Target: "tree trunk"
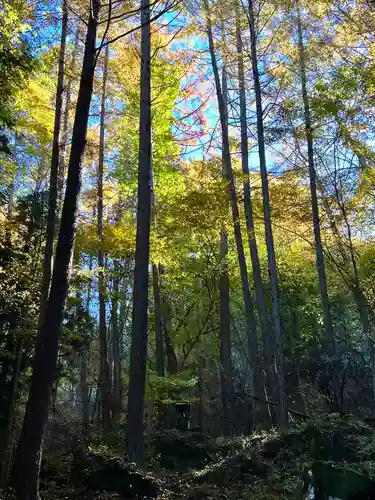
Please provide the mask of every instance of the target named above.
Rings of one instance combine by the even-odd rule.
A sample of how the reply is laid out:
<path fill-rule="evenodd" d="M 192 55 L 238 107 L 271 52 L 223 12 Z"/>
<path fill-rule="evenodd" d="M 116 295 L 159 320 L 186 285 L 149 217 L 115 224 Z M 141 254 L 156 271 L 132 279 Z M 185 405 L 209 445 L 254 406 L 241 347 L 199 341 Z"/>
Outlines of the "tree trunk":
<path fill-rule="evenodd" d="M 100 2 L 93 0 L 91 14 L 88 22 L 84 57 L 74 123 L 66 191 L 56 252 L 56 264 L 54 268 L 49 295 L 45 311 L 45 317 L 37 339 L 33 364 L 33 371 L 23 425 L 16 453 L 11 478 L 11 485 L 15 492 L 17 500 L 38 500 L 38 479 L 44 434 L 55 373 L 60 332 L 68 288 L 68 275 L 73 245 L 76 214 L 80 184 L 81 165 L 84 151 L 91 98 L 92 94 L 95 63 L 95 48 Z"/>
<path fill-rule="evenodd" d="M 105 132 L 106 94 L 108 67 L 108 60 L 109 54 L 108 45 L 106 45 L 104 57 L 101 103 L 100 120 L 100 135 L 99 154 L 97 179 L 98 185 L 97 220 L 99 243 L 98 261 L 99 271 L 99 327 L 100 349 L 100 373 L 99 377 L 101 397 L 101 408 L 102 412 L 101 417 L 102 425 L 104 432 L 108 432 L 110 427 L 110 384 L 107 340 L 106 323 L 105 282 L 104 267 L 105 263 L 103 247 L 103 180 L 104 174 Z"/>
<path fill-rule="evenodd" d="M 89 405 L 90 401 L 89 388 L 87 380 L 89 356 L 89 344 L 85 344 L 80 354 L 80 398 L 81 420 L 82 435 L 85 443 L 89 434 L 90 415 L 89 414 Z M 90 314 L 91 292 L 92 282 L 91 277 L 88 282 L 86 308 L 87 314 Z M 90 254 L 89 261 L 89 271 L 92 272 L 93 259 Z"/>
<path fill-rule="evenodd" d="M 52 271 L 53 253 L 53 249 L 56 229 L 57 211 L 58 185 L 58 176 L 60 152 L 60 134 L 62 111 L 62 107 L 64 84 L 65 58 L 65 53 L 67 33 L 68 15 L 66 0 L 62 0 L 62 9 L 63 13 L 62 22 L 58 74 L 55 105 L 54 129 L 52 147 L 51 165 L 49 185 L 49 195 L 45 251 L 44 251 L 43 274 L 41 292 L 41 300 L 40 309 L 39 328 L 41 328 L 43 322 L 49 291 Z"/>
<path fill-rule="evenodd" d="M 307 82 L 305 58 L 305 51 L 304 47 L 299 4 L 296 0 L 297 21 L 300 70 L 301 86 L 304 109 L 305 128 L 306 132 L 308 160 L 312 214 L 315 240 L 316 262 L 320 291 L 323 314 L 325 337 L 330 347 L 331 354 L 335 354 L 335 341 L 329 304 L 324 257 L 321 237 L 321 233 L 317 192 L 316 173 L 314 161 L 313 140 L 309 101 L 307 91 Z"/>
<path fill-rule="evenodd" d="M 267 252 L 269 277 L 271 286 L 272 300 L 272 310 L 276 360 L 276 375 L 278 383 L 279 398 L 279 419 L 281 427 L 286 427 L 288 423 L 288 409 L 285 382 L 284 356 L 281 330 L 277 266 L 275 253 L 271 219 L 267 166 L 266 162 L 264 132 L 262 101 L 257 52 L 257 35 L 255 29 L 255 18 L 253 6 L 253 0 L 249 0 L 249 21 L 252 65 L 256 106 L 258 144 L 262 190 L 265 229 Z"/>
<path fill-rule="evenodd" d="M 230 319 L 230 303 L 229 286 L 228 263 L 227 259 L 228 251 L 228 237 L 227 232 L 223 228 L 221 235 L 220 253 L 222 265 L 219 284 L 220 290 L 220 371 L 221 389 L 222 411 L 222 431 L 225 436 L 229 436 L 233 430 L 233 421 L 232 417 L 233 405 L 233 384 L 231 346 Z"/>
<path fill-rule="evenodd" d="M 75 70 L 76 64 L 76 57 L 78 49 L 80 36 L 80 25 L 78 24 L 72 58 L 70 70 L 71 74 L 67 84 L 66 91 L 64 117 L 62 129 L 62 141 L 60 151 L 60 155 L 58 177 L 58 193 L 60 204 L 64 196 L 65 167 L 66 155 L 68 141 L 69 129 L 69 113 L 70 109 L 72 92 L 71 88 Z"/>
<path fill-rule="evenodd" d="M 165 377 L 164 362 L 164 347 L 162 325 L 161 305 L 158 266 L 155 264 L 153 264 L 153 286 L 154 298 L 155 320 L 155 337 L 156 359 L 156 372 L 158 377 Z"/>
<path fill-rule="evenodd" d="M 238 71 L 241 135 L 241 160 L 242 170 L 244 177 L 243 183 L 244 195 L 244 207 L 249 246 L 252 265 L 255 293 L 263 337 L 264 355 L 264 364 L 268 386 L 267 393 L 273 398 L 276 381 L 274 367 L 274 341 L 272 327 L 268 314 L 257 245 L 255 231 L 253 211 L 249 174 L 249 160 L 247 122 L 246 93 L 244 73 L 243 50 L 239 21 L 238 7 L 236 7 L 236 45 L 238 57 Z M 273 408 L 270 406 L 269 411 L 273 412 Z"/>
<path fill-rule="evenodd" d="M 57 362 L 57 368 L 56 372 L 55 379 L 52 386 L 51 409 L 53 425 L 55 428 L 56 422 L 57 408 L 57 404 L 58 384 L 58 379 L 59 381 L 58 373 L 59 359 L 59 355 L 58 353 Z"/>
<path fill-rule="evenodd" d="M 81 416 L 82 434 L 84 439 L 86 440 L 88 436 L 89 430 L 89 404 L 87 376 L 88 358 L 88 349 L 86 345 L 80 354 L 80 383 L 81 405 Z"/>
<path fill-rule="evenodd" d="M 156 373 L 158 377 L 165 377 L 164 352 L 163 325 L 162 322 L 162 312 L 160 292 L 159 267 L 155 264 L 153 264 L 153 283 L 154 303 L 155 325 L 155 340 L 156 362 Z M 166 420 L 166 406 L 160 401 L 158 401 L 156 406 L 157 412 L 157 428 L 163 428 Z"/>
<path fill-rule="evenodd" d="M 122 398 L 122 388 L 121 365 L 120 345 L 121 339 L 121 334 L 119 329 L 118 312 L 119 277 L 115 276 L 113 286 L 112 311 L 112 330 L 113 334 L 112 338 L 113 358 L 113 411 L 112 415 L 115 426 L 118 426 L 121 414 Z M 116 273 L 117 267 L 116 260 L 114 264 Z"/>
<path fill-rule="evenodd" d="M 158 269 L 159 279 L 159 289 L 161 289 L 160 295 L 161 299 L 161 320 L 165 350 L 167 361 L 167 369 L 168 373 L 173 375 L 178 373 L 178 361 L 175 353 L 173 347 L 171 336 L 171 332 L 172 328 L 171 323 L 171 313 L 170 308 L 168 303 L 168 299 L 166 294 L 162 292 L 161 285 L 161 281 L 160 277 L 165 273 L 163 266 L 159 263 Z"/>
<path fill-rule="evenodd" d="M 18 174 L 20 168 L 17 168 L 15 173 L 14 178 L 9 186 L 8 202 L 7 207 L 7 220 L 5 240 L 7 248 L 10 250 L 12 246 L 12 238 L 13 216 L 13 211 L 15 194 L 15 190 Z M 16 149 L 18 140 L 17 133 L 15 136 L 15 151 Z"/>
<path fill-rule="evenodd" d="M 145 382 L 146 372 L 148 327 L 148 288 L 149 266 L 150 217 L 151 201 L 151 82 L 150 65 L 151 61 L 150 46 L 150 7 L 147 0 L 141 0 L 141 71 L 140 94 L 140 124 L 138 192 L 136 247 L 133 295 L 132 330 L 131 356 L 130 361 L 127 426 L 127 453 L 138 464 L 142 464 L 144 459 L 144 425 L 143 421 L 144 413 Z"/>
<path fill-rule="evenodd" d="M 15 410 L 18 394 L 18 389 L 21 376 L 21 365 L 23 350 L 23 346 L 24 342 L 23 338 L 17 338 L 16 344 L 15 359 L 14 358 L 11 386 L 11 392 L 9 404 L 9 409 L 7 415 L 7 419 L 3 452 L 1 467 L 1 482 L 6 481 L 7 480 L 10 469 L 12 457 L 14 436 L 14 428 Z"/>
<path fill-rule="evenodd" d="M 205 430 L 205 410 L 206 406 L 205 389 L 205 383 L 206 361 L 204 347 L 201 342 L 200 352 L 198 360 L 198 372 L 197 395 L 198 402 L 197 421 L 198 426 L 201 430 Z"/>
<path fill-rule="evenodd" d="M 254 379 L 254 386 L 257 398 L 260 398 L 262 393 L 262 375 L 259 361 L 256 325 L 245 256 L 243 245 L 237 199 L 235 188 L 231 159 L 229 143 L 228 122 L 228 116 L 226 102 L 226 92 L 222 91 L 214 44 L 208 1 L 203 0 L 204 8 L 206 12 L 207 20 L 207 32 L 212 66 L 215 79 L 215 84 L 221 125 L 222 141 L 223 175 L 227 182 L 228 196 L 230 201 L 232 213 L 234 234 L 236 245 L 240 271 L 243 292 L 248 332 L 247 338 L 248 344 L 249 358 Z"/>

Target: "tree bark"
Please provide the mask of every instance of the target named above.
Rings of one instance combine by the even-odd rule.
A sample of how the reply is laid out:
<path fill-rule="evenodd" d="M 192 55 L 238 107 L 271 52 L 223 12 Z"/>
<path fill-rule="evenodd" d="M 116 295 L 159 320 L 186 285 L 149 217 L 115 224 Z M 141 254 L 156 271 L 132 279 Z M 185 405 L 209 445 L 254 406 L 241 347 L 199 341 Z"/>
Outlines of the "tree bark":
<path fill-rule="evenodd" d="M 268 176 L 265 151 L 264 129 L 263 118 L 262 99 L 260 82 L 257 51 L 257 36 L 255 28 L 255 18 L 253 6 L 253 0 L 249 0 L 249 22 L 250 32 L 251 54 L 255 96 L 256 106 L 257 128 L 258 145 L 262 188 L 264 219 L 267 251 L 269 279 L 270 279 L 272 298 L 272 311 L 274 334 L 276 361 L 276 375 L 278 383 L 279 398 L 279 404 L 278 406 L 280 427 L 286 427 L 288 423 L 288 410 L 285 380 L 284 357 L 280 318 L 279 292 L 278 285 L 277 266 L 275 253 L 271 219 L 271 212 L 269 195 Z"/>
<path fill-rule="evenodd" d="M 230 319 L 230 301 L 229 286 L 228 263 L 227 259 L 228 251 L 228 237 L 227 232 L 223 229 L 221 233 L 220 255 L 222 264 L 219 286 L 220 290 L 220 371 L 221 389 L 222 411 L 222 431 L 225 436 L 229 436 L 233 430 L 233 421 L 232 417 L 233 405 L 233 382 L 232 367 L 231 344 Z"/>
<path fill-rule="evenodd" d="M 60 133 L 62 113 L 62 108 L 64 85 L 65 55 L 68 21 L 68 13 L 66 0 L 62 0 L 62 12 L 63 10 L 59 58 L 59 62 L 56 93 L 55 104 L 54 131 L 53 135 L 51 164 L 49 186 L 49 195 L 45 251 L 44 251 L 43 274 L 41 292 L 41 300 L 40 309 L 39 328 L 41 328 L 44 318 L 50 286 L 52 270 L 53 254 L 53 249 L 56 230 L 58 189 L 58 176 L 60 152 Z"/>
<path fill-rule="evenodd" d="M 299 3 L 296 1 L 298 40 L 300 69 L 301 87 L 304 109 L 304 114 L 307 146 L 309 175 L 310 183 L 311 203 L 315 243 L 317 273 L 318 275 L 323 315 L 325 337 L 330 346 L 331 355 L 335 353 L 335 341 L 330 310 L 325 267 L 325 263 L 322 244 L 317 191 L 316 172 L 314 160 L 313 138 L 309 100 L 307 90 L 307 79 L 306 72 L 305 53 Z"/>
<path fill-rule="evenodd" d="M 203 0 L 204 9 L 206 13 L 207 21 L 207 33 L 212 67 L 214 75 L 217 99 L 220 117 L 222 141 L 223 175 L 227 183 L 228 195 L 232 212 L 234 234 L 240 271 L 244 300 L 247 325 L 248 330 L 247 335 L 249 358 L 254 380 L 254 388 L 258 399 L 261 399 L 262 389 L 262 375 L 259 361 L 257 335 L 256 330 L 256 324 L 251 294 L 240 224 L 239 212 L 233 174 L 230 151 L 228 127 L 228 116 L 226 102 L 226 92 L 222 91 L 214 44 L 209 5 L 207 0 Z"/>
<path fill-rule="evenodd" d="M 110 382 L 108 356 L 107 333 L 106 324 L 105 277 L 104 272 L 105 260 L 103 246 L 104 241 L 103 230 L 103 183 L 104 173 L 105 133 L 106 93 L 108 70 L 108 62 L 109 52 L 108 45 L 106 45 L 104 57 L 103 75 L 101 100 L 100 123 L 99 153 L 97 178 L 98 186 L 97 217 L 97 223 L 99 242 L 98 260 L 99 272 L 99 280 L 98 284 L 99 290 L 99 327 L 100 349 L 100 373 L 99 378 L 101 397 L 101 421 L 104 432 L 108 432 L 110 427 Z"/>
<path fill-rule="evenodd" d="M 148 292 L 151 194 L 151 80 L 150 67 L 151 63 L 150 42 L 150 7 L 147 0 L 141 0 L 141 71 L 140 94 L 140 124 L 138 190 L 136 248 L 133 295 L 131 356 L 130 360 L 126 447 L 128 455 L 138 464 L 142 464 L 144 460 L 144 406 L 148 329 Z"/>
<path fill-rule="evenodd" d="M 100 4 L 97 0 L 93 0 L 90 17 L 88 22 L 84 56 L 73 130 L 72 143 L 69 165 L 66 191 L 56 252 L 56 264 L 54 268 L 49 295 L 45 311 L 45 317 L 36 342 L 33 364 L 33 371 L 23 425 L 15 456 L 15 460 L 11 476 L 11 485 L 15 492 L 17 500 L 38 500 L 38 479 L 44 434 L 55 373 L 60 332 L 68 288 L 68 275 L 74 239 L 76 214 L 80 184 L 81 165 L 84 151 L 91 98 L 92 94 L 95 63 L 95 46 Z"/>

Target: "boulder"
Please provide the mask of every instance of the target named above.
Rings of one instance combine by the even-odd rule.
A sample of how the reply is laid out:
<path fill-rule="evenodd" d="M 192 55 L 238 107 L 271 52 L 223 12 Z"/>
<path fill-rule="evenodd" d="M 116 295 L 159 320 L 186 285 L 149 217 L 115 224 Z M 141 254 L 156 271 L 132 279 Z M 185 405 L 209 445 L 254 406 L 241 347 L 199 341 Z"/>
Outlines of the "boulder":
<path fill-rule="evenodd" d="M 200 469 L 204 467 L 212 461 L 217 450 L 215 443 L 207 436 L 201 432 L 171 430 L 152 435 L 148 441 L 148 452 L 158 461 L 161 468 L 175 470 L 196 469 Z"/>
<path fill-rule="evenodd" d="M 347 467 L 340 467 L 326 462 L 318 461 L 313 463 L 308 472 L 306 472 L 304 477 L 305 485 L 310 487 L 310 492 L 309 497 L 318 500 L 322 499 L 335 498 L 342 500 L 371 500 L 375 498 L 375 482 L 368 476 Z"/>
<path fill-rule="evenodd" d="M 148 498 L 157 498 L 159 491 L 159 486 L 154 478 L 137 470 L 133 464 L 127 463 L 122 459 L 114 457 L 108 457 L 92 453 L 86 456 L 78 462 L 76 461 L 72 467 L 72 478 L 80 478 L 80 481 L 87 490 L 97 492 L 114 492 L 119 494 L 121 498 L 137 498 L 141 499 Z"/>
<path fill-rule="evenodd" d="M 350 437 L 350 433 L 348 429 L 339 427 L 335 429 L 322 427 L 310 424 L 303 428 L 294 430 L 280 435 L 275 438 L 265 441 L 261 453 L 264 458 L 269 459 L 274 459 L 282 450 L 287 450 L 297 455 L 307 452 L 313 459 L 318 460 L 351 461 L 356 460 L 356 455 Z M 356 432 L 351 429 L 352 433 Z"/>

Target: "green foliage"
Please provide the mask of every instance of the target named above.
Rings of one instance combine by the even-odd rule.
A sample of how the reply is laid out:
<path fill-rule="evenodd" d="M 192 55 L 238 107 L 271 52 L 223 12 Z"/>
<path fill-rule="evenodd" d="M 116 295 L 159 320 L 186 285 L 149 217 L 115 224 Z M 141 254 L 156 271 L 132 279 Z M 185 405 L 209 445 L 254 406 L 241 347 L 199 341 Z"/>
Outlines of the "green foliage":
<path fill-rule="evenodd" d="M 174 376 L 170 375 L 166 377 L 157 377 L 151 372 L 149 376 L 148 382 L 150 394 L 153 398 L 153 400 L 166 404 L 172 404 L 177 402 L 182 403 L 189 403 L 194 401 L 193 393 L 198 381 L 197 376 L 192 376 L 185 372 Z"/>
<path fill-rule="evenodd" d="M 13 100 L 20 87 L 24 85 L 27 77 L 31 71 L 33 65 L 28 46 L 22 35 L 28 27 L 23 21 L 27 14 L 27 8 L 26 3 L 22 0 L 11 0 L 2 3 L 2 7 L 0 11 L 0 108 L 0 126 L 4 126 L 9 127 L 14 126 L 16 117 L 13 109 L 14 104 Z"/>

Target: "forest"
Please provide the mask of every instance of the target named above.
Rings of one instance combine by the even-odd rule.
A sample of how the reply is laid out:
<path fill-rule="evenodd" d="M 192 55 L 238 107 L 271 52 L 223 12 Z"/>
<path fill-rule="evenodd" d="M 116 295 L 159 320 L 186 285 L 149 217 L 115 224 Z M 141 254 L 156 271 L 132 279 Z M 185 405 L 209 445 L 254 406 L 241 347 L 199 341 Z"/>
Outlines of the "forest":
<path fill-rule="evenodd" d="M 225 500 L 237 499 L 375 500 L 375 4 L 374 0 L 95 0 L 0 0 L 0 500 L 116 499 Z"/>

